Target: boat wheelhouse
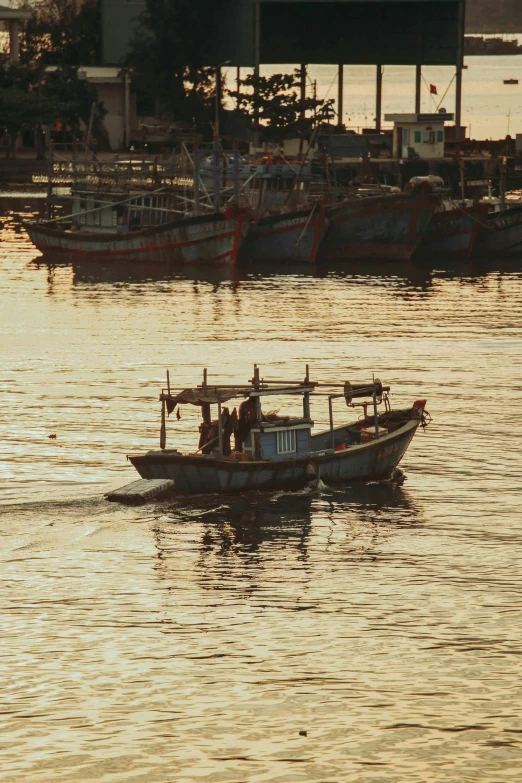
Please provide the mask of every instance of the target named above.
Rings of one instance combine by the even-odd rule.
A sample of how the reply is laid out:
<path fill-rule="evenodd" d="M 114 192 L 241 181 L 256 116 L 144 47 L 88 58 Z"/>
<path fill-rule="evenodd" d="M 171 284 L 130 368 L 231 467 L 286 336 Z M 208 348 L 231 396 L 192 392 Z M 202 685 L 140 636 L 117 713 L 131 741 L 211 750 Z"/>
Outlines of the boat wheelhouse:
<path fill-rule="evenodd" d="M 335 482 L 381 479 L 389 476 L 402 458 L 420 423 L 425 424 L 425 400 L 417 400 L 410 408 L 391 410 L 388 389 L 377 379 L 367 384 L 353 384 L 346 382 L 319 383 L 310 379 L 308 365 L 303 382 L 261 378 L 259 368 L 255 365 L 253 377 L 247 385 L 210 384 L 205 370 L 202 384 L 192 389 L 171 389 L 168 375 L 167 388 L 160 393 L 161 411 L 160 450 L 127 456 L 143 479 L 173 479 L 177 490 L 191 493 L 243 491 L 249 489 L 271 489 L 302 486 L 313 479 Z M 198 448 L 190 454 L 166 448 L 166 416 L 182 405 L 200 406 L 202 418 Z M 262 401 L 301 396 L 302 408 L 299 415 L 285 416 L 276 411 L 263 411 Z M 329 428 L 313 434 L 314 422 L 311 417 L 311 399 L 314 395 L 328 401 Z M 360 407 L 364 413 L 358 420 L 334 426 L 334 402 L 341 399 L 350 407 Z M 229 402 L 240 401 L 239 408 L 230 411 Z M 212 405 L 218 413 L 212 418 Z"/>

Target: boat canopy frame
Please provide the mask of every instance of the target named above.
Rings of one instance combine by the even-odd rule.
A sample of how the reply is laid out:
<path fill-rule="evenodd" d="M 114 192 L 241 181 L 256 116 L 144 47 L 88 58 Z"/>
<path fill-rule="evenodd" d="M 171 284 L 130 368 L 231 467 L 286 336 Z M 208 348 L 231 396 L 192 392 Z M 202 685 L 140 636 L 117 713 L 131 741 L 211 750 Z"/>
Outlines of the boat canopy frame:
<path fill-rule="evenodd" d="M 261 421 L 261 396 L 281 396 L 303 394 L 303 420 L 310 421 L 310 397 L 312 393 L 328 396 L 329 416 L 329 427 L 331 435 L 332 449 L 335 449 L 334 441 L 335 433 L 333 411 L 333 400 L 344 398 L 348 407 L 363 406 L 365 419 L 369 402 L 353 403 L 354 398 L 371 398 L 373 406 L 375 438 L 379 438 L 378 412 L 377 407 L 384 399 L 385 407 L 389 410 L 388 394 L 390 390 L 390 386 L 383 386 L 379 378 L 374 378 L 370 384 L 352 384 L 348 382 L 319 382 L 310 380 L 309 366 L 307 363 L 305 378 L 301 381 L 270 378 L 261 378 L 259 366 L 255 363 L 253 377 L 247 385 L 223 384 L 215 385 L 209 384 L 207 368 L 203 369 L 203 383 L 194 388 L 176 389 L 171 388 L 169 370 L 167 370 L 167 388 L 162 388 L 159 398 L 161 405 L 160 449 L 166 449 L 166 413 L 172 412 L 177 405 L 189 404 L 202 407 L 204 421 L 210 424 L 210 405 L 216 404 L 218 408 L 217 422 L 218 426 L 219 454 L 223 456 L 222 404 L 232 399 L 255 399 L 257 420 Z M 330 388 L 342 388 L 342 392 L 317 392 L 318 388 Z"/>

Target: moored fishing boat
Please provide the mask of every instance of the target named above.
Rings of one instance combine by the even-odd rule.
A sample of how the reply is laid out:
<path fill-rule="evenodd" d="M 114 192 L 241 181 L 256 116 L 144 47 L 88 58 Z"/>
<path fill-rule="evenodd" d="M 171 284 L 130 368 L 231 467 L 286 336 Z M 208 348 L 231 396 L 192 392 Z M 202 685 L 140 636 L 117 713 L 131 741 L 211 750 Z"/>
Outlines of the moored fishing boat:
<path fill-rule="evenodd" d="M 479 256 L 496 256 L 520 254 L 522 250 L 522 203 L 516 202 L 511 206 L 502 206 L 499 201 L 498 210 L 493 203 L 489 204 L 489 212 L 484 222 L 479 228 L 475 250 L 475 254 Z"/>
<path fill-rule="evenodd" d="M 321 242 L 325 235 L 327 227 L 326 209 L 324 203 L 316 202 L 311 207 L 297 211 L 262 217 L 252 226 L 242 247 L 240 254 L 240 259 L 246 261 L 291 261 L 315 263 Z"/>
<path fill-rule="evenodd" d="M 472 256 L 479 230 L 486 219 L 488 211 L 488 205 L 481 203 L 468 206 L 451 206 L 436 213 L 433 217 L 415 253 L 415 257 L 430 256 L 439 256 L 468 259 Z"/>
<path fill-rule="evenodd" d="M 72 224 L 65 228 L 59 221 L 27 222 L 22 223 L 33 243 L 43 254 L 85 261 L 118 260 L 125 258 L 133 260 L 168 261 L 184 264 L 234 264 L 249 225 L 248 214 L 240 210 L 230 210 L 224 214 L 220 213 L 180 218 L 155 225 L 141 226 L 135 229 L 129 228 L 124 231 L 106 228 L 85 230 Z"/>
<path fill-rule="evenodd" d="M 321 479 L 326 482 L 368 481 L 388 477 L 403 457 L 419 425 L 426 423 L 425 400 L 417 400 L 411 407 L 394 410 L 390 408 L 388 390 L 378 379 L 368 384 L 333 383 L 321 384 L 310 380 L 308 368 L 303 382 L 262 379 L 256 365 L 253 378 L 247 385 L 210 385 L 205 369 L 202 385 L 188 389 L 172 390 L 169 382 L 160 395 L 162 417 L 160 435 L 160 450 L 127 456 L 143 479 L 173 479 L 177 490 L 193 493 L 242 491 L 249 489 L 270 489 L 302 486 L 312 479 Z M 198 449 L 190 454 L 166 448 L 166 413 L 186 404 L 200 407 L 202 416 Z M 309 402 L 314 393 L 328 398 L 330 428 L 314 435 Z M 302 416 L 281 416 L 275 411 L 263 413 L 262 398 L 269 397 L 271 403 L 289 396 L 302 396 Z M 353 408 L 358 405 L 364 410 L 359 420 L 334 426 L 333 402 L 340 399 Z M 223 406 L 232 400 L 242 400 L 238 412 Z M 217 406 L 217 418 L 212 420 L 211 405 Z M 384 412 L 378 413 L 379 404 L 384 404 Z M 361 404 L 353 401 L 366 398 Z M 230 443 L 234 436 L 234 449 Z"/>
<path fill-rule="evenodd" d="M 389 260 L 410 260 L 426 231 L 434 214 L 437 210 L 438 201 L 431 192 L 429 186 L 423 184 L 408 192 L 349 199 L 330 206 L 327 211 L 330 222 L 320 253 L 321 258 L 343 260 L 360 259 Z"/>

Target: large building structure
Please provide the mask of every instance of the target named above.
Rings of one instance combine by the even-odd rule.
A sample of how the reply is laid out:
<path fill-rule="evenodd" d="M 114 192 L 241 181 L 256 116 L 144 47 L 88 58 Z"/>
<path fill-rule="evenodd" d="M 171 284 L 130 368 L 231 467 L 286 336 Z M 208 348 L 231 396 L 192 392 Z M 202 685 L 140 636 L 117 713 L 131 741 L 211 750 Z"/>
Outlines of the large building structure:
<path fill-rule="evenodd" d="M 213 64 L 225 63 L 238 67 L 259 68 L 261 64 L 330 64 L 339 66 L 338 114 L 342 117 L 343 65 L 376 65 L 376 127 L 380 130 L 381 120 L 382 70 L 384 65 L 411 65 L 416 67 L 415 94 L 415 112 L 420 112 L 422 69 L 423 65 L 441 65 L 454 66 L 456 70 L 456 92 L 455 123 L 459 131 L 461 124 L 461 99 L 465 10 L 465 0 L 226 0 L 224 8 L 221 3 L 215 20 L 209 20 L 202 34 L 211 34 L 214 45 Z M 145 0 L 102 0 L 104 64 L 116 64 L 126 52 L 138 16 Z"/>

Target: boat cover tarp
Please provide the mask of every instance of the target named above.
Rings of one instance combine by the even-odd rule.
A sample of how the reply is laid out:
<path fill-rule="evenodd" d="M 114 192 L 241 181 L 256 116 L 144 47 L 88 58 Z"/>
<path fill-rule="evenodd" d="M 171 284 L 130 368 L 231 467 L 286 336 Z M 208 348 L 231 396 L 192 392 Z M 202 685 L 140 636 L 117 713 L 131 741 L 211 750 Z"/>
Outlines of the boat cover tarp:
<path fill-rule="evenodd" d="M 249 389 L 241 388 L 224 388 L 214 387 L 205 389 L 201 388 L 191 389 L 186 389 L 175 395 L 165 396 L 167 408 L 173 410 L 176 405 L 181 404 L 190 404 L 200 406 L 206 403 L 226 402 L 231 399 L 241 397 L 245 397 L 249 395 Z"/>

